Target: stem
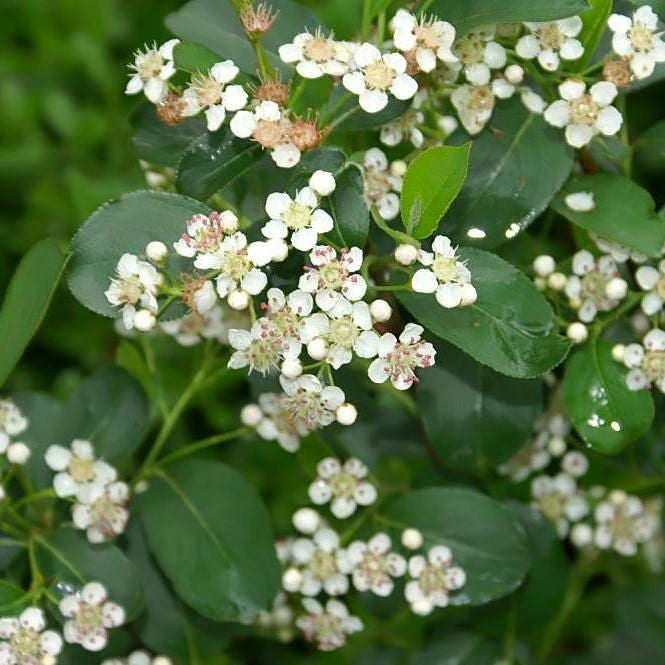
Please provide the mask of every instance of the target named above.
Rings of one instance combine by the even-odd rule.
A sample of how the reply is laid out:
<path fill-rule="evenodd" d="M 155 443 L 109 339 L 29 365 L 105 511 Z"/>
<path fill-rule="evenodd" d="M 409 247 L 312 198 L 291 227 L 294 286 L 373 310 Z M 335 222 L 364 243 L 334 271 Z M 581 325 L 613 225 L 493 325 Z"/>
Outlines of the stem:
<path fill-rule="evenodd" d="M 375 207 L 372 208 L 371 212 L 372 218 L 376 225 L 399 244 L 409 244 L 420 248 L 420 244 L 412 237 L 405 233 L 392 228 L 381 217 Z"/>
<path fill-rule="evenodd" d="M 362 41 L 366 41 L 369 35 L 370 30 L 371 26 L 371 8 L 372 0 L 363 0 L 362 22 L 361 27 L 361 31 Z"/>
<path fill-rule="evenodd" d="M 260 35 L 250 35 L 250 40 L 254 48 L 258 64 L 261 77 L 265 79 L 274 78 L 274 69 L 269 61 L 265 50 L 261 41 Z"/>
<path fill-rule="evenodd" d="M 597 323 L 593 331 L 593 336 L 598 337 L 607 327 L 621 318 L 626 313 L 636 306 L 641 300 L 643 296 L 643 293 L 639 293 L 629 293 L 622 305 L 610 313 L 612 314 L 604 320 Z"/>
<path fill-rule="evenodd" d="M 623 121 L 620 132 L 620 138 L 626 149 L 626 155 L 622 161 L 623 170 L 626 177 L 630 178 L 632 171 L 632 155 L 633 153 L 630 142 L 628 126 L 626 99 L 625 95 L 621 95 L 617 99 L 616 105 L 623 118 Z"/>
<path fill-rule="evenodd" d="M 31 538 L 28 542 L 28 553 L 31 576 L 31 590 L 42 585 L 44 579 L 38 566 L 35 548 L 35 539 Z"/>
<path fill-rule="evenodd" d="M 389 292 L 400 291 L 411 291 L 412 289 L 409 283 L 404 284 L 394 285 L 373 285 L 368 287 L 376 291 L 385 291 Z"/>
<path fill-rule="evenodd" d="M 360 110 L 360 106 L 355 105 L 338 116 L 333 122 L 328 125 L 329 130 L 331 133 L 334 129 L 336 127 L 349 117 L 354 114 Z"/>
<path fill-rule="evenodd" d="M 160 465 L 165 465 L 182 458 L 209 447 L 241 437 L 251 432 L 251 428 L 247 427 L 242 427 L 232 431 L 211 436 L 200 440 L 177 450 L 159 460 Z"/>

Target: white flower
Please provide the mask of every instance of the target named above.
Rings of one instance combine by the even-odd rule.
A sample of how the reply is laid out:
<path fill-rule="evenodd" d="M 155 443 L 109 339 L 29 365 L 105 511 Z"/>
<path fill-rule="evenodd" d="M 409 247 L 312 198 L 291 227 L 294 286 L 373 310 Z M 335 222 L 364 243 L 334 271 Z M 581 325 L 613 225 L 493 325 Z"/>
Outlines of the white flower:
<path fill-rule="evenodd" d="M 365 152 L 363 160 L 364 192 L 368 205 L 375 205 L 379 214 L 383 219 L 390 220 L 396 218 L 400 211 L 400 199 L 399 194 L 402 188 L 403 178 L 395 173 L 384 152 L 378 148 L 371 148 Z"/>
<path fill-rule="evenodd" d="M 642 344 L 630 344 L 625 347 L 623 355 L 623 362 L 630 370 L 626 377 L 626 384 L 630 390 L 640 390 L 655 385 L 661 392 L 665 393 L 665 331 L 655 328 L 645 335 Z"/>
<path fill-rule="evenodd" d="M 299 278 L 299 288 L 304 292 L 315 294 L 316 305 L 323 311 L 335 316 L 336 308 L 346 314 L 347 301 L 354 302 L 362 299 L 366 292 L 367 286 L 365 279 L 357 273 L 361 268 L 363 260 L 363 251 L 356 247 L 343 250 L 338 259 L 336 251 L 332 247 L 324 245 L 314 246 L 310 254 L 310 260 L 313 266 L 305 266 L 305 273 Z"/>
<path fill-rule="evenodd" d="M 660 32 L 656 32 L 658 28 L 658 17 L 649 5 L 644 5 L 635 10 L 632 18 L 618 14 L 613 14 L 609 17 L 608 24 L 609 29 L 613 32 L 612 47 L 615 53 L 628 60 L 631 70 L 636 78 L 641 79 L 649 76 L 653 73 L 656 63 L 665 62 L 665 46 Z"/>
<path fill-rule="evenodd" d="M 641 304 L 642 310 L 649 316 L 657 314 L 662 310 L 665 299 L 665 258 L 659 262 L 657 269 L 651 266 L 640 266 L 635 273 L 635 278 L 641 289 L 648 292 L 642 299 Z"/>
<path fill-rule="evenodd" d="M 432 344 L 421 339 L 423 327 L 409 322 L 405 327 L 398 340 L 392 333 L 386 333 L 381 336 L 378 347 L 378 358 L 372 361 L 368 369 L 368 376 L 374 383 L 382 383 L 389 379 L 394 387 L 400 390 L 407 390 L 418 379 L 414 369 L 434 366 L 436 351 Z"/>
<path fill-rule="evenodd" d="M 587 192 L 581 191 L 568 194 L 565 198 L 565 203 L 568 208 L 574 211 L 581 212 L 587 212 L 592 211 L 595 207 L 594 195 L 593 192 Z"/>
<path fill-rule="evenodd" d="M 228 345 L 228 334 L 231 329 L 249 329 L 249 320 L 246 311 L 238 312 L 218 304 L 204 314 L 200 314 L 192 311 L 180 319 L 162 322 L 161 329 L 167 334 L 174 337 L 178 344 L 186 347 L 196 345 L 204 339 L 214 339 Z"/>
<path fill-rule="evenodd" d="M 407 63 L 406 59 L 399 53 L 387 53 L 383 54 L 373 45 L 369 43 L 362 43 L 354 53 L 354 62 L 358 69 L 344 75 L 342 81 L 345 88 L 354 94 L 358 95 L 360 107 L 368 113 L 375 113 L 381 111 L 388 103 L 389 93 L 398 99 L 403 100 L 409 99 L 416 94 L 418 86 L 415 80 L 406 73 Z"/>
<path fill-rule="evenodd" d="M 455 89 L 451 96 L 451 101 L 458 114 L 460 121 L 467 132 L 471 135 L 479 133 L 485 126 L 491 117 L 495 104 L 495 96 L 491 88 L 487 85 L 472 85 L 464 84 Z"/>
<path fill-rule="evenodd" d="M 82 498 L 77 497 L 78 501 L 72 508 L 72 520 L 76 528 L 86 531 L 87 540 L 94 544 L 103 542 L 123 533 L 126 527 L 129 517 L 129 513 L 125 507 L 129 499 L 129 486 L 123 482 L 114 482 L 105 486 L 101 484 L 94 484 L 89 487 L 86 496 Z"/>
<path fill-rule="evenodd" d="M 246 105 L 248 100 L 248 95 L 241 85 L 226 85 L 238 75 L 239 69 L 230 59 L 213 65 L 207 74 L 198 73 L 193 75 L 189 85 L 184 91 L 182 97 L 185 103 L 184 116 L 196 115 L 200 110 L 205 109 L 208 130 L 212 132 L 217 131 L 223 123 L 227 111 L 238 111 Z"/>
<path fill-rule="evenodd" d="M 290 240 L 293 246 L 300 251 L 309 251 L 315 246 L 319 239 L 319 234 L 327 233 L 333 229 L 334 225 L 332 217 L 324 210 L 318 207 L 319 201 L 315 191 L 307 186 L 296 193 L 294 200 L 288 194 L 280 192 L 271 193 L 266 200 L 265 209 L 270 219 L 260 230 L 267 239 L 285 241 L 290 234 Z"/>
<path fill-rule="evenodd" d="M 207 269 L 214 265 L 214 255 L 219 252 L 223 241 L 227 234 L 232 234 L 237 231 L 238 223 L 238 218 L 233 212 L 226 210 L 221 212 L 214 211 L 208 216 L 201 214 L 195 214 L 186 221 L 186 231 L 173 246 L 178 255 L 188 258 L 195 258 L 195 268 Z"/>
<path fill-rule="evenodd" d="M 294 611 L 289 602 L 287 594 L 283 592 L 279 592 L 273 601 L 271 608 L 267 611 L 261 611 L 255 620 L 255 624 L 261 628 L 276 631 L 277 637 L 281 642 L 289 642 L 292 640 L 294 631 Z"/>
<path fill-rule="evenodd" d="M 62 650 L 63 642 L 60 634 L 52 630 L 45 630 L 47 624 L 44 612 L 38 607 L 28 607 L 17 616 L 6 616 L 0 619 L 0 662 L 4 665 L 55 665 L 56 657 Z"/>
<path fill-rule="evenodd" d="M 114 658 L 104 660 L 101 665 L 173 665 L 171 660 L 165 656 L 155 656 L 154 658 L 149 654 L 142 650 L 134 651 L 125 659 Z"/>
<path fill-rule="evenodd" d="M 322 505 L 330 502 L 333 515 L 339 519 L 347 518 L 354 513 L 358 505 L 366 506 L 376 502 L 377 492 L 375 487 L 365 479 L 368 473 L 367 467 L 358 458 L 350 458 L 343 465 L 335 458 L 329 457 L 321 460 L 317 466 L 318 476 L 309 487 L 308 493 L 312 502 L 317 505 Z"/>
<path fill-rule="evenodd" d="M 84 501 L 90 496 L 93 486 L 98 485 L 104 486 L 115 481 L 117 476 L 116 470 L 102 459 L 96 459 L 94 449 L 91 443 L 85 440 L 74 439 L 69 449 L 59 445 L 51 445 L 45 452 L 45 461 L 48 467 L 57 472 L 53 480 L 53 486 L 57 495 L 62 498 L 74 496 L 80 501 Z"/>
<path fill-rule="evenodd" d="M 417 270 L 412 277 L 411 285 L 414 291 L 421 293 L 435 293 L 437 302 L 445 308 L 451 308 L 471 305 L 477 298 L 477 293 L 471 282 L 471 274 L 465 263 L 460 260 L 448 237 L 437 235 L 432 244 L 433 253 L 420 250 L 418 258 L 420 263 L 428 267 Z"/>
<path fill-rule="evenodd" d="M 85 649 L 91 651 L 100 651 L 106 646 L 108 639 L 108 629 L 122 625 L 125 620 L 125 611 L 121 606 L 108 600 L 106 588 L 100 582 L 90 582 L 81 589 L 80 593 L 66 596 L 60 601 L 59 606 L 60 611 L 67 620 L 64 625 L 63 635 L 66 642 L 80 645 Z"/>
<path fill-rule="evenodd" d="M 586 250 L 581 250 L 573 256 L 572 267 L 574 274 L 567 279 L 564 291 L 570 300 L 570 306 L 577 310 L 580 321 L 587 323 L 593 321 L 599 311 L 604 312 L 609 311 L 618 305 L 620 300 L 613 297 L 613 288 L 609 284 L 615 284 L 614 280 L 619 279 L 616 263 L 611 256 L 605 256 L 595 259 L 591 253 Z"/>
<path fill-rule="evenodd" d="M 562 470 L 574 477 L 580 477 L 586 474 L 589 464 L 587 457 L 582 452 L 572 450 L 566 453 L 562 459 L 561 464 Z"/>
<path fill-rule="evenodd" d="M 130 330 L 134 327 L 137 313 L 137 305 L 153 313 L 157 313 L 158 307 L 156 296 L 159 287 L 163 281 L 163 275 L 150 263 L 139 259 L 134 254 L 126 253 L 121 256 L 116 269 L 116 277 L 112 278 L 110 286 L 105 292 L 105 296 L 111 305 L 122 307 L 122 316 L 125 327 Z"/>
<path fill-rule="evenodd" d="M 585 83 L 577 79 L 568 79 L 559 85 L 559 92 L 561 99 L 550 104 L 544 111 L 544 118 L 549 124 L 561 128 L 565 127 L 565 134 L 567 143 L 576 148 L 586 146 L 598 132 L 607 135 L 615 135 L 621 127 L 623 119 L 619 111 L 611 105 L 617 94 L 617 88 L 613 83 L 606 81 L 601 81 L 591 86 L 587 92 Z"/>
<path fill-rule="evenodd" d="M 560 537 L 563 538 L 568 534 L 571 523 L 577 522 L 586 516 L 590 510 L 587 501 L 578 488 L 575 479 L 567 473 L 560 473 L 554 477 L 543 475 L 534 478 L 531 484 L 531 493 L 533 501 L 533 507 L 537 510 L 547 519 L 553 523 Z"/>
<path fill-rule="evenodd" d="M 345 605 L 339 601 L 334 599 L 328 600 L 324 607 L 321 603 L 311 598 L 304 598 L 302 604 L 308 614 L 300 615 L 296 620 L 296 625 L 302 632 L 307 641 L 314 642 L 320 651 L 332 651 L 343 646 L 346 642 L 346 636 L 361 631 L 363 627 L 363 623 L 358 617 L 350 615 Z"/>
<path fill-rule="evenodd" d="M 163 100 L 168 91 L 167 81 L 175 74 L 176 70 L 173 60 L 173 49 L 179 43 L 179 39 L 171 39 L 163 44 L 158 48 L 154 43 L 152 47 L 145 47 L 143 51 L 137 50 L 134 55 L 134 62 L 128 66 L 134 73 L 130 75 L 130 79 L 125 90 L 125 94 L 136 94 L 142 91 L 151 102 L 156 104 Z"/>
<path fill-rule="evenodd" d="M 315 360 L 324 359 L 335 369 L 351 362 L 354 353 L 360 358 L 373 358 L 378 352 L 379 335 L 373 330 L 372 318 L 369 305 L 363 301 L 351 303 L 345 300 L 334 308 L 334 312 L 329 315 L 321 312 L 316 313 L 307 318 L 303 323 L 299 337 L 304 344 L 311 345 L 314 340 L 324 340 L 326 351 L 318 357 L 314 357 Z"/>
<path fill-rule="evenodd" d="M 340 547 L 339 535 L 331 529 L 326 527 L 321 527 L 313 534 L 312 538 L 298 538 L 293 543 L 291 551 L 291 559 L 295 568 L 301 574 L 298 578 L 299 584 L 297 589 L 287 582 L 284 587 L 291 592 L 296 590 L 306 596 L 317 596 L 322 590 L 329 595 L 342 595 L 348 591 L 348 575 L 351 569 L 346 551 Z M 291 575 L 292 568 L 285 571 L 285 579 L 292 577 L 296 580 L 296 575 Z"/>
<path fill-rule="evenodd" d="M 502 69 L 506 63 L 506 55 L 505 50 L 501 45 L 494 41 L 494 29 L 484 29 L 468 33 L 455 43 L 453 51 L 463 66 L 463 70 L 468 82 L 475 86 L 484 86 L 490 83 L 491 69 Z"/>
<path fill-rule="evenodd" d="M 396 48 L 405 53 L 412 54 L 421 71 L 430 72 L 435 69 L 437 58 L 446 63 L 456 63 L 458 60 L 451 49 L 455 39 L 455 29 L 450 23 L 431 17 L 422 16 L 419 21 L 413 14 L 403 9 L 399 9 L 392 20 L 393 32 L 393 41 Z"/>
<path fill-rule="evenodd" d="M 299 75 L 307 79 L 315 79 L 324 75 L 335 76 L 341 76 L 349 71 L 349 64 L 353 52 L 348 42 L 338 42 L 330 36 L 325 36 L 318 30 L 315 34 L 307 32 L 297 34 L 293 39 L 292 43 L 284 44 L 279 47 L 278 52 L 281 59 L 288 64 L 294 64 Z"/>
<path fill-rule="evenodd" d="M 424 120 L 424 114 L 420 111 L 415 109 L 411 109 L 395 120 L 386 124 L 381 128 L 380 135 L 380 139 L 381 143 L 389 147 L 393 147 L 401 143 L 405 138 L 409 140 L 414 147 L 418 148 L 423 144 L 424 136 L 422 132 L 418 127 Z"/>
<path fill-rule="evenodd" d="M 394 588 L 393 577 L 402 577 L 405 573 L 408 566 L 403 556 L 391 551 L 392 545 L 390 537 L 384 533 L 377 533 L 368 542 L 356 541 L 351 543 L 347 549 L 347 555 L 352 568 L 352 581 L 355 588 L 360 591 L 370 591 L 379 596 L 387 596 L 391 594 Z"/>
<path fill-rule="evenodd" d="M 408 564 L 408 572 L 411 579 L 405 585 L 405 598 L 409 603 L 413 612 L 419 615 L 428 615 L 437 607 L 444 607 L 448 605 L 450 592 L 462 588 L 466 582 L 466 574 L 462 568 L 452 565 L 453 556 L 451 550 L 446 545 L 437 545 L 430 548 L 426 557 L 421 555 L 416 555 L 410 558 Z"/>
<path fill-rule="evenodd" d="M 318 196 L 328 196 L 332 194 L 336 188 L 335 176 L 330 172 L 318 169 L 310 177 L 308 181 L 309 186 Z"/>
<path fill-rule="evenodd" d="M 575 39 L 583 28 L 582 20 L 578 15 L 556 21 L 539 23 L 528 22 L 524 24 L 530 32 L 519 39 L 516 44 L 515 49 L 518 56 L 528 60 L 536 58 L 543 69 L 554 72 L 560 66 L 560 60 L 576 60 L 583 55 L 584 49 L 580 41 Z"/>
<path fill-rule="evenodd" d="M 624 263 L 629 259 L 635 263 L 644 263 L 648 257 L 644 254 L 633 249 L 627 246 L 621 245 L 613 241 L 609 240 L 594 233 L 590 233 L 591 238 L 599 249 L 604 253 L 610 254 L 617 263 Z"/>
<path fill-rule="evenodd" d="M 5 452 L 10 442 L 10 438 L 24 432 L 28 426 L 28 421 L 13 401 L 6 399 L 0 399 L 0 454 Z"/>

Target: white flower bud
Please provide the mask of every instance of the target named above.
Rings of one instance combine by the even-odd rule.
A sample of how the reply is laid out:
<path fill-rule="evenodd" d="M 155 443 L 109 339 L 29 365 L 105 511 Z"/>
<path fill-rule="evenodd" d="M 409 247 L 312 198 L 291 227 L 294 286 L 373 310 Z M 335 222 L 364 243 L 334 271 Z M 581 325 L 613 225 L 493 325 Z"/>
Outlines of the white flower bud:
<path fill-rule="evenodd" d="M 573 527 L 570 534 L 570 538 L 573 544 L 577 547 L 584 547 L 592 543 L 593 536 L 593 530 L 588 524 L 580 523 Z"/>
<path fill-rule="evenodd" d="M 302 574 L 297 568 L 289 568 L 284 573 L 282 577 L 282 585 L 285 590 L 289 592 L 298 592 L 302 583 Z"/>
<path fill-rule="evenodd" d="M 310 357 L 314 360 L 322 360 L 327 357 L 328 349 L 328 345 L 326 341 L 321 337 L 317 337 L 310 341 L 307 345 L 307 351 Z"/>
<path fill-rule="evenodd" d="M 413 528 L 406 528 L 402 533 L 401 538 L 401 542 L 404 547 L 411 550 L 415 550 L 421 547 L 423 543 L 423 536 L 421 532 L 417 529 Z"/>
<path fill-rule="evenodd" d="M 514 85 L 520 84 L 523 80 L 524 76 L 524 69 L 520 65 L 514 64 L 507 67 L 504 72 L 505 77 L 508 82 Z"/>
<path fill-rule="evenodd" d="M 584 342 L 588 337 L 588 330 L 585 324 L 578 322 L 574 322 L 569 325 L 567 332 L 567 337 L 577 344 Z"/>
<path fill-rule="evenodd" d="M 626 297 L 628 289 L 628 285 L 626 281 L 619 277 L 614 277 L 607 283 L 605 291 L 608 298 L 615 300 L 620 300 Z"/>
<path fill-rule="evenodd" d="M 146 245 L 145 250 L 146 257 L 151 261 L 155 263 L 161 263 L 165 259 L 168 254 L 168 248 L 162 241 L 151 241 Z"/>
<path fill-rule="evenodd" d="M 158 656 L 153 659 L 152 664 L 153 665 L 173 665 L 171 659 L 165 656 Z"/>
<path fill-rule="evenodd" d="M 294 379 L 301 375 L 303 371 L 303 367 L 301 361 L 297 358 L 293 358 L 289 359 L 285 359 L 282 363 L 281 368 L 281 374 L 287 378 Z"/>
<path fill-rule="evenodd" d="M 565 288 L 567 281 L 566 275 L 560 272 L 554 272 L 547 278 L 547 285 L 555 291 L 561 291 Z"/>
<path fill-rule="evenodd" d="M 219 214 L 219 219 L 222 230 L 227 234 L 231 234 L 235 233 L 238 229 L 238 218 L 232 211 L 226 210 Z"/>
<path fill-rule="evenodd" d="M 235 290 L 228 294 L 227 301 L 230 308 L 238 311 L 247 309 L 249 302 L 249 296 L 246 292 L 239 290 Z"/>
<path fill-rule="evenodd" d="M 145 309 L 141 309 L 134 314 L 134 325 L 137 330 L 145 332 L 150 331 L 156 325 L 156 316 L 149 310 Z"/>
<path fill-rule="evenodd" d="M 437 123 L 438 127 L 446 134 L 446 136 L 451 134 L 457 129 L 458 125 L 458 120 L 453 116 L 449 115 L 439 116 Z"/>
<path fill-rule="evenodd" d="M 612 356 L 615 361 L 619 362 L 623 362 L 624 358 L 625 349 L 625 345 L 621 344 L 616 344 L 612 349 Z"/>
<path fill-rule="evenodd" d="M 399 176 L 404 176 L 408 168 L 407 163 L 403 160 L 394 160 L 390 165 L 390 171 L 392 175 Z"/>
<path fill-rule="evenodd" d="M 375 299 L 370 305 L 370 312 L 372 319 L 376 322 L 386 322 L 392 317 L 392 309 L 390 305 L 386 300 L 380 299 Z"/>
<path fill-rule="evenodd" d="M 341 424 L 347 426 L 351 425 L 356 421 L 357 417 L 357 411 L 356 407 L 352 404 L 347 402 L 341 405 L 337 408 L 335 413 L 337 421 Z"/>
<path fill-rule="evenodd" d="M 153 171 L 147 171 L 145 174 L 146 182 L 150 188 L 159 188 L 168 185 L 168 178 L 163 174 Z"/>
<path fill-rule="evenodd" d="M 477 298 L 477 292 L 474 286 L 470 283 L 466 283 L 462 285 L 461 291 L 461 295 L 460 306 L 464 307 L 469 306 L 476 302 Z"/>
<path fill-rule="evenodd" d="M 555 457 L 561 456 L 567 449 L 567 445 L 565 441 L 562 437 L 552 436 L 548 443 L 548 450 L 551 455 Z"/>
<path fill-rule="evenodd" d="M 313 534 L 318 529 L 321 522 L 319 514 L 313 508 L 302 508 L 293 513 L 292 522 L 295 528 L 302 533 L 308 535 Z"/>
<path fill-rule="evenodd" d="M 396 261 L 402 265 L 408 266 L 412 264 L 417 260 L 418 252 L 417 248 L 413 245 L 409 244 L 401 244 L 396 247 L 394 255 Z"/>
<path fill-rule="evenodd" d="M 15 442 L 10 444 L 7 450 L 7 457 L 10 463 L 22 465 L 26 463 L 30 457 L 31 453 L 30 449 L 24 442 Z"/>
<path fill-rule="evenodd" d="M 251 427 L 257 426 L 263 417 L 263 413 L 260 407 L 255 404 L 246 404 L 241 410 L 240 414 L 241 422 L 245 425 Z"/>
<path fill-rule="evenodd" d="M 534 260 L 533 265 L 534 270 L 536 274 L 542 277 L 547 277 L 553 273 L 555 269 L 556 265 L 555 261 L 553 257 L 548 255 L 540 255 Z"/>
<path fill-rule="evenodd" d="M 134 486 L 133 490 L 134 494 L 140 494 L 144 493 L 148 490 L 149 486 L 149 483 L 145 480 L 139 480 Z"/>
<path fill-rule="evenodd" d="M 313 173 L 308 182 L 310 188 L 316 192 L 319 196 L 328 196 L 336 189 L 336 183 L 332 173 L 322 170 L 318 170 Z"/>

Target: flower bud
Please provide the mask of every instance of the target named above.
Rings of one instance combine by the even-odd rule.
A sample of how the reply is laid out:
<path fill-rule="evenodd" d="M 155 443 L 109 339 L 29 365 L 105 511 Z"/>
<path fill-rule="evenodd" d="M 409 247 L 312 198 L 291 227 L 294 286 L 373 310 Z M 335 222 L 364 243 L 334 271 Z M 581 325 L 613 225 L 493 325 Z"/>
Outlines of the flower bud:
<path fill-rule="evenodd" d="M 161 263 L 165 259 L 168 254 L 168 248 L 163 242 L 159 241 L 151 241 L 146 245 L 145 252 L 147 258 L 151 261 L 155 263 Z"/>
<path fill-rule="evenodd" d="M 263 417 L 263 413 L 259 406 L 255 404 L 249 404 L 242 407 L 240 414 L 241 422 L 245 425 L 251 427 L 257 426 Z"/>
<path fill-rule="evenodd" d="M 561 291 L 565 288 L 567 281 L 566 275 L 560 272 L 555 272 L 548 276 L 547 284 L 552 290 L 557 291 Z"/>
<path fill-rule="evenodd" d="M 307 351 L 310 357 L 314 360 L 322 360 L 327 357 L 328 349 L 328 345 L 324 339 L 320 337 L 316 337 L 307 344 Z"/>
<path fill-rule="evenodd" d="M 571 529 L 570 538 L 573 544 L 577 547 L 584 547 L 591 544 L 593 536 L 593 530 L 588 524 L 578 523 Z"/>
<path fill-rule="evenodd" d="M 585 324 L 580 322 L 574 322 L 569 325 L 567 332 L 567 337 L 577 344 L 584 342 L 588 337 L 588 330 Z"/>
<path fill-rule="evenodd" d="M 524 76 L 524 69 L 520 65 L 514 64 L 505 68 L 504 75 L 508 82 L 514 85 L 520 84 L 523 80 Z"/>
<path fill-rule="evenodd" d="M 562 437 L 552 436 L 548 443 L 548 450 L 551 455 L 555 457 L 561 456 L 567 449 L 567 445 L 565 441 Z"/>
<path fill-rule="evenodd" d="M 313 508 L 302 508 L 293 513 L 292 522 L 295 528 L 302 533 L 307 535 L 312 534 L 317 530 L 321 522 L 319 514 Z"/>
<path fill-rule="evenodd" d="M 412 264 L 417 260 L 418 252 L 417 248 L 413 245 L 409 244 L 401 244 L 396 247 L 394 255 L 396 261 L 402 265 L 408 266 Z"/>
<path fill-rule="evenodd" d="M 407 163 L 403 160 L 394 160 L 390 165 L 390 171 L 392 175 L 399 176 L 404 176 L 408 168 Z"/>
<path fill-rule="evenodd" d="M 616 344 L 612 349 L 612 356 L 615 361 L 619 362 L 623 362 L 624 359 L 625 347 L 623 344 Z"/>
<path fill-rule="evenodd" d="M 392 309 L 390 305 L 386 300 L 380 299 L 375 299 L 370 305 L 370 313 L 374 322 L 386 322 L 392 317 Z"/>
<path fill-rule="evenodd" d="M 446 136 L 451 134 L 458 128 L 458 123 L 457 119 L 453 116 L 449 115 L 445 115 L 438 118 L 437 123 L 438 127 L 446 134 Z"/>
<path fill-rule="evenodd" d="M 335 413 L 337 421 L 341 424 L 347 426 L 351 425 L 356 421 L 357 417 L 357 411 L 356 407 L 352 404 L 347 402 L 343 404 L 338 407 Z"/>
<path fill-rule="evenodd" d="M 284 573 L 282 577 L 282 585 L 285 590 L 289 592 L 296 592 L 300 589 L 302 582 L 302 574 L 298 569 L 294 568 L 288 568 Z"/>
<path fill-rule="evenodd" d="M 134 325 L 137 330 L 144 332 L 150 331 L 156 325 L 156 316 L 149 310 L 145 309 L 141 309 L 134 314 Z"/>
<path fill-rule="evenodd" d="M 626 281 L 619 277 L 614 277 L 607 283 L 605 291 L 608 298 L 615 300 L 620 300 L 626 297 L 628 286 Z"/>
<path fill-rule="evenodd" d="M 308 182 L 310 188 L 312 189 L 321 196 L 329 196 L 335 189 L 336 183 L 332 173 L 322 170 L 318 170 L 313 173 Z"/>
<path fill-rule="evenodd" d="M 227 301 L 230 308 L 236 310 L 240 311 L 246 309 L 249 304 L 249 296 L 245 291 L 235 290 L 228 294 Z"/>
<path fill-rule="evenodd" d="M 15 442 L 10 444 L 7 450 L 7 458 L 10 463 L 22 465 L 26 463 L 30 457 L 31 453 L 30 449 L 24 442 Z"/>
<path fill-rule="evenodd" d="M 301 375 L 303 371 L 302 362 L 297 358 L 291 358 L 283 360 L 281 367 L 281 374 L 287 378 L 294 379 Z"/>
<path fill-rule="evenodd" d="M 556 264 L 552 256 L 546 255 L 540 255 L 534 260 L 533 265 L 534 270 L 536 274 L 542 277 L 547 277 L 553 273 L 555 269 Z"/>
<path fill-rule="evenodd" d="M 289 249 L 288 250 L 288 245 L 283 239 L 277 238 L 271 238 L 266 241 L 271 255 L 271 260 L 274 262 L 282 262 L 287 258 Z"/>
<path fill-rule="evenodd" d="M 421 547 L 423 543 L 423 537 L 422 533 L 418 530 L 414 528 L 406 528 L 402 533 L 401 538 L 401 542 L 404 547 L 411 550 L 415 550 Z"/>

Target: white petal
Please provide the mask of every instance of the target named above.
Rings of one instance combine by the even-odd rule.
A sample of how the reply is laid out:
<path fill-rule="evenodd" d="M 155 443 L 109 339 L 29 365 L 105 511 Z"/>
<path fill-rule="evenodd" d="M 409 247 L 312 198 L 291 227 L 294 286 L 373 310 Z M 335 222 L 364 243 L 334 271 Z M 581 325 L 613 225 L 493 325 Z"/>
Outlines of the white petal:
<path fill-rule="evenodd" d="M 256 295 L 262 291 L 267 284 L 267 276 L 261 271 L 257 269 L 253 269 L 246 274 L 241 280 L 241 285 L 242 289 L 251 295 Z"/>
<path fill-rule="evenodd" d="M 421 293 L 433 293 L 437 290 L 438 282 L 434 273 L 428 269 L 418 269 L 412 278 L 411 285 L 414 291 Z"/>
<path fill-rule="evenodd" d="M 571 147 L 579 148 L 589 143 L 593 137 L 593 129 L 587 125 L 568 125 L 565 132 L 566 140 Z"/>
<path fill-rule="evenodd" d="M 578 79 L 571 79 L 569 78 L 559 85 L 559 92 L 562 98 L 567 101 L 571 101 L 580 97 L 585 93 L 586 88 L 586 84 L 582 81 Z"/>
<path fill-rule="evenodd" d="M 375 113 L 380 111 L 388 105 L 388 96 L 385 92 L 377 90 L 365 90 L 359 94 L 359 105 L 366 113 Z"/>
<path fill-rule="evenodd" d="M 418 87 L 416 80 L 407 74 L 403 73 L 396 76 L 390 88 L 391 92 L 397 99 L 404 100 L 412 98 L 416 94 Z"/>
<path fill-rule="evenodd" d="M 613 106 L 608 106 L 600 110 L 595 125 L 602 134 L 607 135 L 614 135 L 620 130 L 623 120 L 621 113 Z"/>
<path fill-rule="evenodd" d="M 531 34 L 528 34 L 521 37 L 516 43 L 515 48 L 517 55 L 521 58 L 530 60 L 537 56 L 541 49 L 540 42 L 536 36 Z"/>
<path fill-rule="evenodd" d="M 560 57 L 566 60 L 575 60 L 581 57 L 584 53 L 584 48 L 578 39 L 568 39 L 560 46 Z"/>
<path fill-rule="evenodd" d="M 247 104 L 248 96 L 243 87 L 239 85 L 230 85 L 225 88 L 223 96 L 223 101 L 225 108 L 229 111 L 237 111 L 243 108 Z"/>
<path fill-rule="evenodd" d="M 616 85 L 614 83 L 607 81 L 601 81 L 591 86 L 589 91 L 593 100 L 601 106 L 607 106 L 613 102 L 618 92 Z"/>
<path fill-rule="evenodd" d="M 543 117 L 547 123 L 556 127 L 564 127 L 568 124 L 570 117 L 570 108 L 567 102 L 563 100 L 557 100 L 551 104 L 545 109 Z"/>

